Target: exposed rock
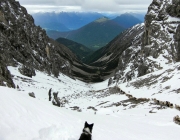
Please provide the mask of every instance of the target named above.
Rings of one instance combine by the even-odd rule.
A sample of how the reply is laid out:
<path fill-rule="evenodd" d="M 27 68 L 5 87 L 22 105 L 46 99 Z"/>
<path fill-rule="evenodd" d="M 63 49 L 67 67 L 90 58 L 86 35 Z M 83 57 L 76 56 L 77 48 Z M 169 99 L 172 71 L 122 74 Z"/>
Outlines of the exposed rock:
<path fill-rule="evenodd" d="M 108 86 L 109 86 L 113 83 L 113 79 L 111 77 L 108 82 Z"/>
<path fill-rule="evenodd" d="M 2 57 L 2 61 L 9 66 L 15 66 L 13 67 L 24 65 L 20 68 L 20 72 L 24 75 L 31 77 L 35 75 L 35 70 L 43 71 L 49 74 L 53 74 L 56 78 L 61 73 L 65 74 L 72 78 L 77 78 L 81 80 L 90 81 L 97 81 L 95 80 L 100 79 L 98 74 L 96 72 L 98 69 L 94 67 L 90 67 L 85 65 L 78 61 L 76 56 L 65 46 L 60 44 L 49 38 L 46 34 L 45 30 L 38 26 L 35 26 L 33 17 L 28 14 L 26 9 L 20 5 L 18 1 L 12 0 L 1 0 L 0 3 L 0 56 Z"/>
<path fill-rule="evenodd" d="M 64 66 L 64 64 L 77 58 L 72 54 L 72 52 L 47 37 L 46 32 L 38 26 L 34 26 L 34 20 L 31 15 L 29 15 L 24 7 L 20 6 L 20 4 L 14 0 L 1 0 L 0 5 L 0 13 L 1 17 L 0 24 L 1 30 L 0 34 L 1 38 L 0 43 L 1 41 L 1 52 L 7 57 L 4 60 L 7 65 L 16 66 L 18 65 L 17 61 L 25 66 L 21 69 L 22 74 L 24 74 L 30 77 L 34 75 L 34 68 L 43 71 L 54 74 L 54 75 L 58 76 L 59 72 L 62 72 L 68 74 L 69 72 L 70 66 Z M 52 66 L 58 68 L 58 71 L 52 71 Z M 55 63 L 59 61 L 58 65 Z"/>
<path fill-rule="evenodd" d="M 160 69 L 164 66 L 171 63 L 176 62 L 180 60 L 180 28 L 179 23 L 180 25 L 179 11 L 180 1 L 178 0 L 173 1 L 169 0 L 163 1 L 165 0 L 153 0 L 148 9 L 148 11 L 145 17 L 145 25 L 143 33 L 135 35 L 138 36 L 134 38 L 133 45 L 127 46 L 126 50 L 120 55 L 119 60 L 118 66 L 116 70 L 118 72 L 122 72 L 120 80 L 121 82 L 125 82 L 137 77 L 153 72 Z"/>
<path fill-rule="evenodd" d="M 6 86 L 10 87 L 15 88 L 15 86 L 12 80 L 12 77 L 8 69 L 7 68 L 7 67 L 1 59 L 1 56 L 0 59 L 0 86 Z"/>
<path fill-rule="evenodd" d="M 148 68 L 149 67 L 144 64 L 140 65 L 139 65 L 138 69 L 138 73 L 139 75 L 137 76 L 142 76 L 146 74 L 148 69 Z"/>
<path fill-rule="evenodd" d="M 52 103 L 54 105 L 60 107 L 60 99 L 58 97 L 58 92 L 53 92 L 53 96 L 54 96 Z"/>
<path fill-rule="evenodd" d="M 177 47 L 176 45 L 177 51 L 177 61 L 180 61 L 180 25 L 178 25 L 175 35 L 175 39 L 177 43 Z"/>
<path fill-rule="evenodd" d="M 35 98 L 36 98 L 34 92 L 32 92 L 28 94 L 30 95 L 28 96 Z"/>
<path fill-rule="evenodd" d="M 180 66 L 176 69 L 180 70 Z"/>
<path fill-rule="evenodd" d="M 32 78 L 32 76 L 35 76 L 36 74 L 34 69 L 27 66 L 24 66 L 24 65 L 20 68 L 19 69 L 19 70 L 21 74 Z"/>
<path fill-rule="evenodd" d="M 142 44 L 142 48 L 145 52 L 146 46 L 147 45 L 149 45 L 148 55 L 146 52 L 144 57 L 146 60 L 148 56 L 154 56 L 153 57 L 153 58 L 157 58 L 165 52 L 169 53 L 170 55 L 167 57 L 166 58 L 169 62 L 176 61 L 178 53 L 176 51 L 177 48 L 175 47 L 176 45 L 174 42 L 175 38 L 173 37 L 177 31 L 178 32 L 179 32 L 177 28 L 178 24 L 180 23 L 178 18 L 177 19 L 173 19 L 173 17 L 178 17 L 177 11 L 173 9 L 176 9 L 178 7 L 179 1 L 173 1 L 172 4 L 170 0 L 165 1 L 161 0 L 153 0 L 152 4 L 149 6 L 148 11 L 145 18 L 145 31 L 142 37 L 144 37 L 142 39 L 144 43 Z M 153 19 L 148 17 L 152 17 L 153 15 Z M 176 6 L 175 8 L 173 7 Z"/>
<path fill-rule="evenodd" d="M 115 67 L 117 69 L 114 71 L 114 78 L 118 74 L 120 78 L 119 79 L 120 82 L 126 82 L 149 73 L 162 69 L 166 65 L 168 65 L 175 62 L 180 61 L 180 20 L 179 13 L 180 1 L 178 0 L 170 1 L 172 0 L 153 0 L 148 9 L 145 19 L 144 25 L 137 25 L 128 30 L 127 30 L 118 36 L 105 47 L 98 51 L 97 53 L 101 54 L 99 58 L 92 65 L 98 66 L 102 66 L 106 72 L 111 70 Z"/>
<path fill-rule="evenodd" d="M 174 117 L 173 120 L 176 124 L 180 125 L 180 117 L 178 115 Z"/>

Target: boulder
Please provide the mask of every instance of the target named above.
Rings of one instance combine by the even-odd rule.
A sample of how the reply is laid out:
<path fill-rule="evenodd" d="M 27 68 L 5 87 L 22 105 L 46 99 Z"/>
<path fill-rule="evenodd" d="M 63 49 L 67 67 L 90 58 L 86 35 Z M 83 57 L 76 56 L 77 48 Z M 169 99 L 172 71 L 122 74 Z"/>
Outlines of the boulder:
<path fill-rule="evenodd" d="M 30 97 L 36 98 L 35 97 L 35 96 L 34 92 L 30 92 L 32 93 L 28 93 Z"/>

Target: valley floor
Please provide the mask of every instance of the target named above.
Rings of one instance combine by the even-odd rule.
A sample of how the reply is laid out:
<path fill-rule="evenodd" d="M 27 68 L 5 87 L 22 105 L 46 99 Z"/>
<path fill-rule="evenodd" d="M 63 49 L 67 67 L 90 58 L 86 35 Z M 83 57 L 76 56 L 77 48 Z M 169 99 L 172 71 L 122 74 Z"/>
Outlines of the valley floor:
<path fill-rule="evenodd" d="M 19 86 L 19 89 L 13 89 L 4 87 L 0 87 L 0 140 L 10 140 L 14 139 L 23 140 L 78 140 L 83 128 L 85 120 L 89 123 L 94 123 L 94 127 L 92 133 L 93 140 L 157 140 L 179 140 L 180 134 L 180 125 L 173 122 L 173 116 L 180 115 L 180 111 L 174 107 L 172 108 L 156 104 L 152 99 L 155 98 L 161 101 L 168 101 L 174 104 L 180 105 L 180 92 L 179 88 L 180 78 L 180 72 L 178 68 L 180 64 L 176 64 L 157 72 L 136 79 L 128 83 L 119 83 L 117 88 L 115 83 L 108 87 L 107 85 L 108 81 L 95 84 L 89 84 L 76 80 L 71 79 L 61 74 L 58 79 L 44 73 L 36 71 L 36 76 L 32 78 L 25 77 L 18 72 L 18 68 L 8 67 L 13 76 L 14 83 Z M 52 105 L 52 102 L 48 101 L 48 92 L 50 88 L 59 92 L 58 96 L 62 100 L 63 104 L 59 107 Z M 119 93 L 119 88 L 129 94 L 137 99 L 128 98 L 127 95 Z M 32 98 L 27 94 L 34 91 L 36 98 Z M 145 98 L 150 100 L 136 100 L 139 98 Z"/>

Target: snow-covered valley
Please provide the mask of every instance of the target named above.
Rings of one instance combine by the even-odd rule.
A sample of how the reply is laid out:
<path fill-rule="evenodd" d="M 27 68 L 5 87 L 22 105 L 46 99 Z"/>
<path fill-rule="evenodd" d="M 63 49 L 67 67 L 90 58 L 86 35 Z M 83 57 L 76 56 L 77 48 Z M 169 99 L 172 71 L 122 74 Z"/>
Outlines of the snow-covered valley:
<path fill-rule="evenodd" d="M 94 123 L 94 127 L 92 133 L 93 140 L 111 140 L 113 139 L 120 140 L 124 139 L 129 140 L 140 140 L 138 139 L 150 140 L 154 139 L 161 140 L 170 140 L 168 139 L 178 140 L 180 135 L 179 131 L 180 125 L 173 122 L 174 116 L 179 115 L 180 111 L 175 108 L 175 104 L 180 106 L 180 95 L 179 91 L 180 73 L 179 69 L 180 63 L 177 63 L 164 69 L 136 79 L 127 83 L 115 83 L 108 87 L 108 80 L 101 83 L 84 83 L 80 81 L 71 79 L 64 75 L 60 75 L 57 79 L 44 73 L 36 71 L 36 76 L 30 78 L 22 75 L 18 72 L 18 68 L 12 67 L 8 67 L 8 68 L 13 76 L 13 80 L 16 86 L 18 85 L 20 89 L 15 89 L 4 87 L 0 87 L 1 94 L 0 103 L 0 140 L 10 140 L 14 139 L 25 140 L 78 140 L 81 133 L 85 122 Z M 59 91 L 58 98 L 67 100 L 60 107 L 54 106 L 48 98 L 48 92 L 51 87 L 53 91 Z M 160 101 L 168 101 L 174 104 L 172 108 L 161 105 L 159 105 L 151 99 L 155 98 Z M 34 91 L 36 98 L 32 98 L 27 94 Z M 125 92 L 126 94 L 122 94 L 119 90 L 119 88 Z M 134 98 L 129 98 L 127 94 L 132 95 Z M 143 98 L 149 99 L 144 101 Z"/>

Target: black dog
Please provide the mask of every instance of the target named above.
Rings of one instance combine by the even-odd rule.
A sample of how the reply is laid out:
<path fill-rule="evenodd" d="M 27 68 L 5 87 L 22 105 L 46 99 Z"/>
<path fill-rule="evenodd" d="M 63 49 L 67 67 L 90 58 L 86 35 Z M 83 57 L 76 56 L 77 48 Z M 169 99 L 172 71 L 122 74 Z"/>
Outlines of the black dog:
<path fill-rule="evenodd" d="M 94 124 L 88 124 L 86 121 L 85 123 L 82 134 L 81 135 L 79 139 L 80 140 L 91 140 L 92 134 L 92 129 Z"/>

